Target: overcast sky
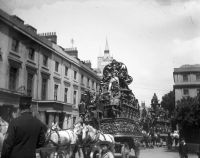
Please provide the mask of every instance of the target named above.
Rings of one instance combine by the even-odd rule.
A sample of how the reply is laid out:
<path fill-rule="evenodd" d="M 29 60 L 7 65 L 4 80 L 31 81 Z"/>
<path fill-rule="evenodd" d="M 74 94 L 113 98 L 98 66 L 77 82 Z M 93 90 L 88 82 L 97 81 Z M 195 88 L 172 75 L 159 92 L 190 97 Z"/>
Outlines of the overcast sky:
<path fill-rule="evenodd" d="M 173 90 L 173 68 L 178 67 L 184 64 L 200 64 L 200 0 L 8 0 L 0 0 L 0 8 L 2 8 L 11 14 L 16 14 L 27 23 L 38 29 L 38 33 L 47 32 L 56 32 L 58 36 L 58 44 L 64 47 L 71 47 L 70 39 L 74 38 L 74 45 L 78 48 L 80 60 L 91 60 L 93 67 L 97 67 L 97 57 L 103 54 L 105 46 L 106 38 L 108 39 L 109 48 L 111 53 L 115 59 L 126 64 L 129 73 L 133 78 L 133 82 L 130 87 L 140 102 L 145 101 L 146 105 L 149 105 L 154 93 L 156 93 L 159 99 L 171 90 Z"/>

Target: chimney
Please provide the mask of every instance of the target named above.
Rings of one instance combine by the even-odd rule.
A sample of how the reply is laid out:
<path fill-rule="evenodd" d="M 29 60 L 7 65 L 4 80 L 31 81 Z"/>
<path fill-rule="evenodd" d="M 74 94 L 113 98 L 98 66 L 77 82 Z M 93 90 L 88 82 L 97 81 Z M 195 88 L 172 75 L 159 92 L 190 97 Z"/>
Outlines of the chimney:
<path fill-rule="evenodd" d="M 91 61 L 90 60 L 86 60 L 85 62 L 84 60 L 85 65 L 89 67 L 90 69 L 91 67 Z"/>
<path fill-rule="evenodd" d="M 74 58 L 78 58 L 78 51 L 76 47 L 72 47 L 74 48 L 66 48 L 64 51 L 71 56 L 76 57 Z"/>
<path fill-rule="evenodd" d="M 24 20 L 23 20 L 17 16 L 16 15 L 12 15 L 12 19 L 16 22 L 17 22 L 23 25 L 24 24 Z"/>
<path fill-rule="evenodd" d="M 25 25 L 27 29 L 35 33 L 37 33 L 37 29 L 32 26 L 28 24 Z"/>
<path fill-rule="evenodd" d="M 46 33 L 42 33 L 38 34 L 39 36 L 44 37 L 53 43 L 57 44 L 57 37 L 56 32 L 48 32 Z"/>

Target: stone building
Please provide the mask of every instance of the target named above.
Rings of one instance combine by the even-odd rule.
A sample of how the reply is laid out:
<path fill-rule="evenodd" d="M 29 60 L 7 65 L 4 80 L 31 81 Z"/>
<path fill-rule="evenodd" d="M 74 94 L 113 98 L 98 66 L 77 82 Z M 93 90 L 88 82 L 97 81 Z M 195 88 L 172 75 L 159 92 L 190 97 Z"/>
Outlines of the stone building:
<path fill-rule="evenodd" d="M 112 62 L 113 58 L 110 53 L 108 43 L 106 39 L 105 51 L 104 49 L 104 55 L 97 58 L 97 69 L 96 69 L 98 76 L 102 77 L 103 75 L 103 71 L 104 67 Z"/>
<path fill-rule="evenodd" d="M 37 29 L 29 25 L 25 24 L 23 20 L 14 15 L 10 15 L 1 10 L 0 11 L 0 107 L 18 107 L 20 96 L 25 95 L 32 96 L 33 107 L 33 111 L 38 114 L 42 121 L 50 125 L 53 121 L 58 121 L 61 127 L 66 128 L 70 127 L 76 120 L 78 116 L 78 106 L 82 91 L 89 90 L 93 92 L 97 92 L 100 79 L 92 68 L 78 58 L 78 52 L 76 48 L 65 49 L 55 43 L 57 43 L 57 38 L 56 33 L 49 33 L 37 34 Z"/>
<path fill-rule="evenodd" d="M 178 68 L 174 68 L 173 76 L 174 78 L 174 86 L 175 98 L 175 102 L 177 102 L 179 100 L 181 100 L 181 98 L 190 96 L 191 97 L 196 97 L 198 92 L 200 92 L 200 65 L 184 65 Z"/>

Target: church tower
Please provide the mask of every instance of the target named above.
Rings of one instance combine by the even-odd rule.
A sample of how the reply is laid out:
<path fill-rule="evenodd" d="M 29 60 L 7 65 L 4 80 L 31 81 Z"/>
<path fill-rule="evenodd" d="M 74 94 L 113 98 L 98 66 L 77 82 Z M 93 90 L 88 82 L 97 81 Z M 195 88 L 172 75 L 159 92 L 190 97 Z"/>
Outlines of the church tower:
<path fill-rule="evenodd" d="M 98 56 L 97 71 L 98 76 L 102 77 L 103 75 L 103 70 L 105 66 L 112 62 L 113 58 L 110 54 L 110 52 L 108 42 L 106 38 L 105 50 L 104 51 L 104 55 L 99 57 Z"/>

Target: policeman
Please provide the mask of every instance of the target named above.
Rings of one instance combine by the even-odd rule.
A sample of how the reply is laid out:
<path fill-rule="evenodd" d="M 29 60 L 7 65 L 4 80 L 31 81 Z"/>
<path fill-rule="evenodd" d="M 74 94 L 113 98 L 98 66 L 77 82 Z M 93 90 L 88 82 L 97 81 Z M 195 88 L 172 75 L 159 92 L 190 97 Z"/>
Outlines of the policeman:
<path fill-rule="evenodd" d="M 20 99 L 19 108 L 20 116 L 12 120 L 9 125 L 5 138 L 3 145 L 1 156 L 1 158 L 35 158 L 36 156 L 36 148 L 38 148 L 44 145 L 45 141 L 46 126 L 39 120 L 36 118 L 32 116 L 31 109 L 30 109 L 32 98 L 30 97 L 21 97 Z"/>

